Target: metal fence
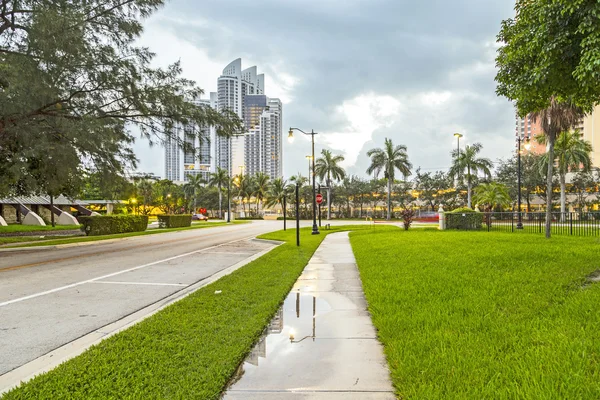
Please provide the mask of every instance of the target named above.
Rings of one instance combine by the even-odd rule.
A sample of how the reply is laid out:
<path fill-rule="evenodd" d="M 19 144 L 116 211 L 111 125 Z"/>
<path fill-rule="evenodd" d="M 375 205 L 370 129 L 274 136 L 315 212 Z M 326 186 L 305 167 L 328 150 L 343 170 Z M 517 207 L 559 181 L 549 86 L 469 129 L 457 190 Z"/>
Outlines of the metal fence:
<path fill-rule="evenodd" d="M 525 232 L 536 233 L 545 233 L 546 212 L 492 212 L 490 213 L 484 213 L 483 224 L 483 228 L 489 231 Z M 585 236 L 600 236 L 600 212 L 552 212 L 552 233 L 560 235 Z"/>

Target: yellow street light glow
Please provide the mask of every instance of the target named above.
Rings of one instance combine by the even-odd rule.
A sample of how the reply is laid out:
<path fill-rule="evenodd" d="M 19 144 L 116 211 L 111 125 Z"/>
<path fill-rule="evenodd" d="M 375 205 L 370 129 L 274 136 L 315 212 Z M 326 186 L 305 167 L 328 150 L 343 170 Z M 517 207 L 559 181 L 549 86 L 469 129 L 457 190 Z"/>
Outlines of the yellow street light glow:
<path fill-rule="evenodd" d="M 294 140 L 293 129 L 290 128 L 288 136 L 288 141 L 289 143 L 293 143 Z"/>
<path fill-rule="evenodd" d="M 527 151 L 529 151 L 531 148 L 531 143 L 528 141 L 530 140 L 528 140 L 525 145 L 526 146 L 524 146 Z"/>
<path fill-rule="evenodd" d="M 454 133 L 454 137 L 461 138 L 463 137 L 463 135 L 459 133 Z"/>

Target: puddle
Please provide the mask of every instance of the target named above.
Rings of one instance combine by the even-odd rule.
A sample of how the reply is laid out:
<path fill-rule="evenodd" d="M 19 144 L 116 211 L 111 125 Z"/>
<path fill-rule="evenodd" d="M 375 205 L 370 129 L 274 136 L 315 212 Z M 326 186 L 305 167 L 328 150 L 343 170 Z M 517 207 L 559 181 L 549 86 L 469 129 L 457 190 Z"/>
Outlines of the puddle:
<path fill-rule="evenodd" d="M 235 389 L 238 383 L 243 384 L 245 380 L 251 380 L 262 366 L 288 368 L 290 358 L 296 357 L 299 343 L 310 342 L 319 337 L 319 329 L 316 318 L 332 310 L 328 302 L 311 294 L 296 291 L 289 294 L 283 305 L 277 312 L 258 342 L 249 355 L 239 367 L 229 384 L 227 390 Z"/>

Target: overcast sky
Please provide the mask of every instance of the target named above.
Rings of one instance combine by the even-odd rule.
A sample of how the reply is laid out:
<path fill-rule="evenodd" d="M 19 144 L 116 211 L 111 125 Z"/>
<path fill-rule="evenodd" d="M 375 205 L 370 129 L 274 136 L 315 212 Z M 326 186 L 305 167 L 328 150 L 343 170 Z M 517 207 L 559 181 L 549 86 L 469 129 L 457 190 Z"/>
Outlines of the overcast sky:
<path fill-rule="evenodd" d="M 316 151 L 327 148 L 346 157 L 344 165 L 349 173 L 364 176 L 369 163 L 366 153 L 369 149 L 382 146 L 387 136 L 396 144 L 405 144 L 414 167 L 429 171 L 448 168 L 451 162 L 450 151 L 457 146 L 453 132 L 465 134 L 461 144 L 483 143 L 483 155 L 494 160 L 508 157 L 514 148 L 514 111 L 508 100 L 495 96 L 495 40 L 501 21 L 513 15 L 514 0 L 431 0 L 425 1 L 389 0 L 172 0 L 144 24 L 146 28 L 141 43 L 157 54 L 156 63 L 162 66 L 181 59 L 185 77 L 195 80 L 205 92 L 216 91 L 216 81 L 224 67 L 235 58 L 241 57 L 244 69 L 255 64 L 266 76 L 265 90 L 268 97 L 279 97 L 284 102 L 284 133 L 291 126 L 318 131 Z M 306 155 L 310 152 L 309 138 L 298 138 L 292 145 L 284 145 L 284 174 L 286 178 L 298 172 L 307 175 Z M 163 151 L 161 147 L 150 148 L 143 140 L 138 140 L 134 148 L 140 161 L 138 170 L 164 175 Z"/>

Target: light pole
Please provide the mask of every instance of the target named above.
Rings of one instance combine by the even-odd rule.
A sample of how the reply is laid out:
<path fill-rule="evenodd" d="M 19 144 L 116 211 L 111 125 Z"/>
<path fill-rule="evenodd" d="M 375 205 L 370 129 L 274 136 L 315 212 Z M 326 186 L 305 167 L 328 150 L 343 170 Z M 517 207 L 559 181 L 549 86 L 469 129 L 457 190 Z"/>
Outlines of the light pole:
<path fill-rule="evenodd" d="M 290 128 L 289 131 L 288 140 L 292 143 L 294 138 L 293 131 L 296 130 L 306 135 L 311 135 L 312 149 L 312 172 L 313 170 L 312 179 L 312 201 L 313 205 L 312 207 L 313 221 L 312 234 L 316 235 L 320 234 L 316 221 L 316 177 L 314 173 L 315 169 L 315 149 L 314 136 L 319 133 L 313 131 L 312 129 L 311 132 L 305 132 L 298 128 Z"/>
<path fill-rule="evenodd" d="M 457 154 L 456 158 L 457 162 L 457 165 L 460 157 L 460 140 L 463 136 L 462 134 L 458 133 L 454 133 L 454 137 L 458 138 L 457 139 Z M 456 182 L 457 196 L 457 198 L 460 202 L 460 196 L 458 188 L 460 179 L 460 170 L 458 170 Z"/>
<path fill-rule="evenodd" d="M 530 149 L 529 138 L 527 140 L 519 135 L 517 138 L 518 146 L 518 152 L 517 156 L 518 160 L 518 183 L 517 181 L 518 187 L 518 222 L 516 228 L 519 229 L 523 229 L 522 217 L 521 208 L 522 207 L 521 194 L 521 142 L 526 141 L 525 147 L 528 151 Z"/>
<path fill-rule="evenodd" d="M 311 163 L 312 157 L 311 155 L 307 155 L 306 158 L 308 161 L 308 177 L 310 180 L 311 172 Z"/>

